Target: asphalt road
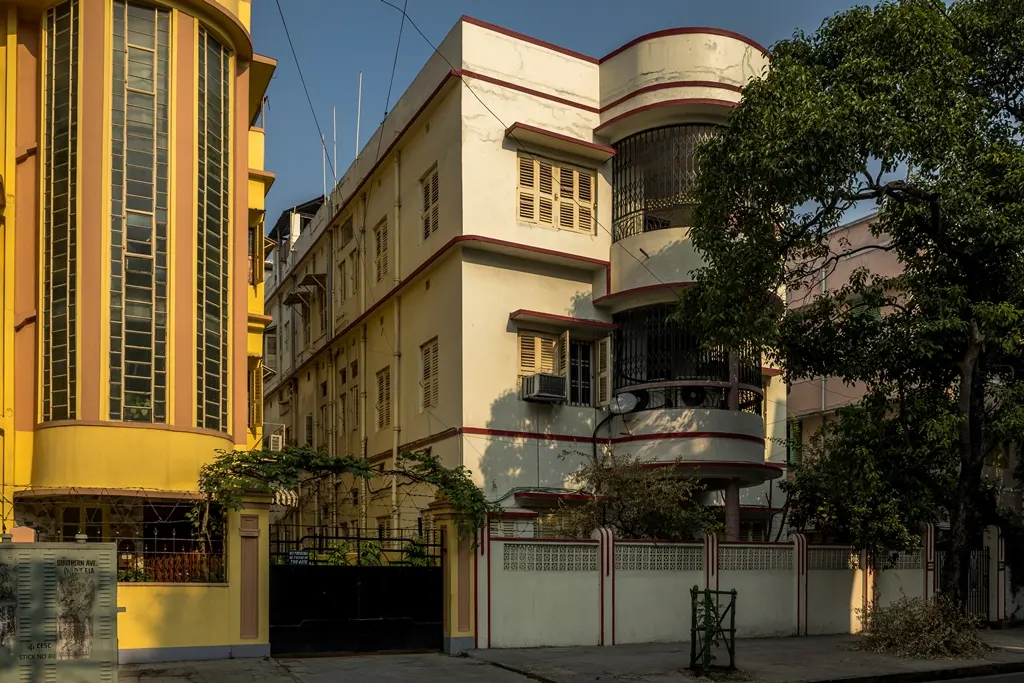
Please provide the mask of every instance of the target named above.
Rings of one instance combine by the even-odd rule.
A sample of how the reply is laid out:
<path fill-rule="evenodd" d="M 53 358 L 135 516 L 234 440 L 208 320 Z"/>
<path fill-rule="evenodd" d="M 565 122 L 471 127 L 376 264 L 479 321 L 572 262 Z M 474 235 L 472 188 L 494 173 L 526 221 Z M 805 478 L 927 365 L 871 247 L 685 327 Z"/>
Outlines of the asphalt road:
<path fill-rule="evenodd" d="M 1024 683 L 1024 673 L 1014 673 L 1012 674 L 1006 674 L 991 676 L 957 679 L 961 683 Z"/>

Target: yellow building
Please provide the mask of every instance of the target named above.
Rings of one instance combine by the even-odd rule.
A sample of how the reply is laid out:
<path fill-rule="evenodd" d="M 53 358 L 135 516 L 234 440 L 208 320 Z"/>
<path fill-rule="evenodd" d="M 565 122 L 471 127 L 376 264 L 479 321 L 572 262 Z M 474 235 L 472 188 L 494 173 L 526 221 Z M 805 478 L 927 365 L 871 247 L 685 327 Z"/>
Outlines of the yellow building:
<path fill-rule="evenodd" d="M 0 3 L 0 295 L 0 377 L 0 521 L 17 539 L 109 541 L 118 543 L 120 599 L 128 610 L 119 625 L 120 648 L 131 659 L 160 658 L 198 645 L 266 647 L 252 586 L 239 588 L 254 549 L 236 532 L 266 517 L 234 515 L 212 552 L 199 552 L 186 513 L 193 508 L 199 467 L 219 450 L 252 447 L 261 439 L 263 299 L 263 201 L 274 176 L 263 170 L 263 131 L 258 125 L 263 97 L 276 63 L 254 53 L 249 31 L 251 0 L 18 0 Z"/>

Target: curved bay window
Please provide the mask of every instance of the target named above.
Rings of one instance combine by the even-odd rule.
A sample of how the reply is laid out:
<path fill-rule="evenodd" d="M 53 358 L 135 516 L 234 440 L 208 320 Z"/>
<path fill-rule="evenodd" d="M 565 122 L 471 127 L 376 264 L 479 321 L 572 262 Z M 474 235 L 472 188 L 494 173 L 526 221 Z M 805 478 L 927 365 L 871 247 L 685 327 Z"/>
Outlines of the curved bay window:
<path fill-rule="evenodd" d="M 697 170 L 697 149 L 702 142 L 717 134 L 719 126 L 708 124 L 681 124 L 642 132 L 626 138 L 614 145 L 612 208 L 613 220 L 613 240 L 619 240 L 636 234 L 672 227 L 688 227 L 691 223 L 693 207 L 692 192 Z"/>
<path fill-rule="evenodd" d="M 614 340 L 614 387 L 616 391 L 641 392 L 646 395 L 647 409 L 672 408 L 706 408 L 740 410 L 762 414 L 762 381 L 759 357 L 754 353 L 743 351 L 731 353 L 723 347 L 703 347 L 698 338 L 683 326 L 669 319 L 676 309 L 675 304 L 667 303 L 636 308 L 614 315 L 614 321 L 618 326 Z"/>

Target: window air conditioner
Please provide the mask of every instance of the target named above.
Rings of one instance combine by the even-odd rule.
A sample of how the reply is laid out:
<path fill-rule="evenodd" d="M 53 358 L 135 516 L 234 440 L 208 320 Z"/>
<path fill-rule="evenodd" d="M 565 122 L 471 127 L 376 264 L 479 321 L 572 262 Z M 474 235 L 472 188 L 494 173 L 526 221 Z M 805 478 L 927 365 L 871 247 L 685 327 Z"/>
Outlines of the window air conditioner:
<path fill-rule="evenodd" d="M 275 452 L 281 452 L 283 445 L 283 436 L 280 434 L 271 434 L 269 438 L 269 450 Z"/>
<path fill-rule="evenodd" d="M 559 375 L 541 373 L 522 377 L 521 398 L 525 401 L 547 403 L 564 402 L 566 393 L 565 378 Z"/>

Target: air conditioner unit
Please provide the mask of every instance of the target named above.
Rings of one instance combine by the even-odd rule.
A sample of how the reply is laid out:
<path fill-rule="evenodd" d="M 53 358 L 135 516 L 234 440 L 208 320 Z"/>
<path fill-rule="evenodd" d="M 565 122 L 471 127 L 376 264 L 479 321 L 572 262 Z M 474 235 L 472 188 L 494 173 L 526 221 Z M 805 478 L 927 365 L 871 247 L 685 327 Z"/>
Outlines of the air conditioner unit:
<path fill-rule="evenodd" d="M 271 434 L 269 438 L 269 450 L 275 452 L 280 452 L 283 447 L 283 434 Z"/>
<path fill-rule="evenodd" d="M 521 399 L 525 401 L 548 403 L 564 402 L 566 394 L 565 377 L 558 375 L 541 373 L 522 377 Z"/>

